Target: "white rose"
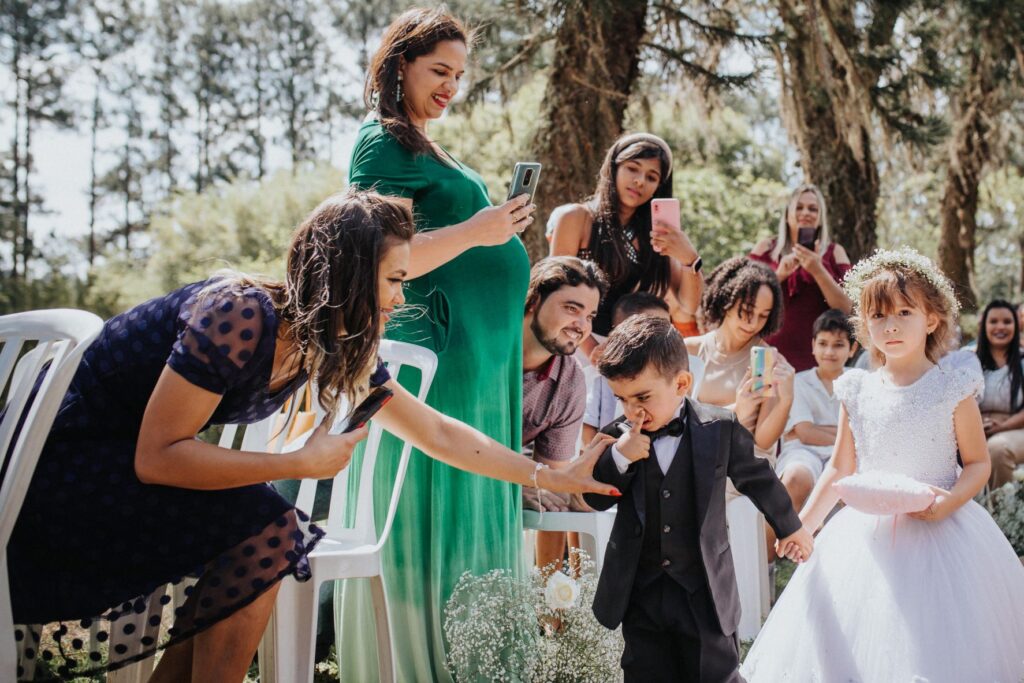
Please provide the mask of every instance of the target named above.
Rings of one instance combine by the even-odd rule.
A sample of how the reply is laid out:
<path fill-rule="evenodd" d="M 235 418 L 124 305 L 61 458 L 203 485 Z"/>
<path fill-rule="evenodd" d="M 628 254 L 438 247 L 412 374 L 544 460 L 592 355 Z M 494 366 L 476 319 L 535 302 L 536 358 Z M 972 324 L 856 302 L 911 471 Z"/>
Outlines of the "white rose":
<path fill-rule="evenodd" d="M 555 572 L 547 581 L 545 588 L 545 600 L 548 606 L 553 609 L 561 609 L 573 607 L 578 599 L 579 593 L 579 587 L 576 581 L 561 572 Z"/>
<path fill-rule="evenodd" d="M 1014 471 L 1013 476 L 1014 480 L 1018 482 L 1024 482 L 1024 468 L 1019 468 Z"/>

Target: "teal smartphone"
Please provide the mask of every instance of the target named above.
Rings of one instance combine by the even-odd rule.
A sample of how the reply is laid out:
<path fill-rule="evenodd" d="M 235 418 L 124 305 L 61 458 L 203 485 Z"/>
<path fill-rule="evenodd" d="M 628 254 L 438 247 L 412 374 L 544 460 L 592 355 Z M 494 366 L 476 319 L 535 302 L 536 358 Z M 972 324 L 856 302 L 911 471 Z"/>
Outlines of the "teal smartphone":
<path fill-rule="evenodd" d="M 529 196 L 529 203 L 533 200 L 540 176 L 542 165 L 536 162 L 518 162 L 515 166 L 511 183 L 508 194 L 507 199 L 511 199 L 524 193 Z"/>

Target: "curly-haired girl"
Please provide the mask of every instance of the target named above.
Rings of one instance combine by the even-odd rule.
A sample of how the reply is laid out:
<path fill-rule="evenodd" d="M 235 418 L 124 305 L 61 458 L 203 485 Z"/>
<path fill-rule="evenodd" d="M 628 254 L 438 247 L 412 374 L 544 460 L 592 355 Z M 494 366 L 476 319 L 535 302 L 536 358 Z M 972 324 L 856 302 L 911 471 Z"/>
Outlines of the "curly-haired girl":
<path fill-rule="evenodd" d="M 793 398 L 793 369 L 780 354 L 774 372 L 774 382 L 756 390 L 750 375 L 749 360 L 751 347 L 765 344 L 764 338 L 779 329 L 783 315 L 782 293 L 777 277 L 770 267 L 743 257 L 735 257 L 720 264 L 708 277 L 703 294 L 702 309 L 706 326 L 714 329 L 703 335 L 686 339 L 689 354 L 699 356 L 705 365 L 705 372 L 697 400 L 735 410 L 740 421 L 752 432 L 759 455 L 774 461 L 776 443 L 783 433 Z"/>

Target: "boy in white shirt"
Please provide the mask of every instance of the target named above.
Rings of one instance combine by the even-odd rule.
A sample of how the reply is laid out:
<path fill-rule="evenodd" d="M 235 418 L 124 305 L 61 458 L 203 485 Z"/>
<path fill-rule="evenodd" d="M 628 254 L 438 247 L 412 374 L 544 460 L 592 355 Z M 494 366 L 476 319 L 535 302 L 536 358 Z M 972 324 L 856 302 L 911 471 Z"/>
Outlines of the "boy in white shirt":
<path fill-rule="evenodd" d="M 817 366 L 796 374 L 794 384 L 795 395 L 785 433 L 785 439 L 775 470 L 790 495 L 795 509 L 800 510 L 810 494 L 826 463 L 831 457 L 837 431 L 840 403 L 833 393 L 833 381 L 843 374 L 845 365 L 856 349 L 852 323 L 842 311 L 831 309 L 817 317 L 812 329 L 812 350 Z"/>

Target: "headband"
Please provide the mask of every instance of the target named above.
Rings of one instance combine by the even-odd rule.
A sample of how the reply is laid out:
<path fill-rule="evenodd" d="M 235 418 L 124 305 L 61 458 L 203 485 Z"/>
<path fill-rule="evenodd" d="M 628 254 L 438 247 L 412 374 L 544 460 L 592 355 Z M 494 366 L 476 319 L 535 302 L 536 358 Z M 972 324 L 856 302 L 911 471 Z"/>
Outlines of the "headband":
<path fill-rule="evenodd" d="M 673 156 L 669 145 L 661 138 L 655 135 L 646 133 L 634 133 L 623 136 L 616 141 L 614 157 L 618 157 L 622 150 L 638 142 L 647 142 L 658 146 L 664 154 L 667 160 L 669 173 L 671 173 L 673 165 Z"/>

